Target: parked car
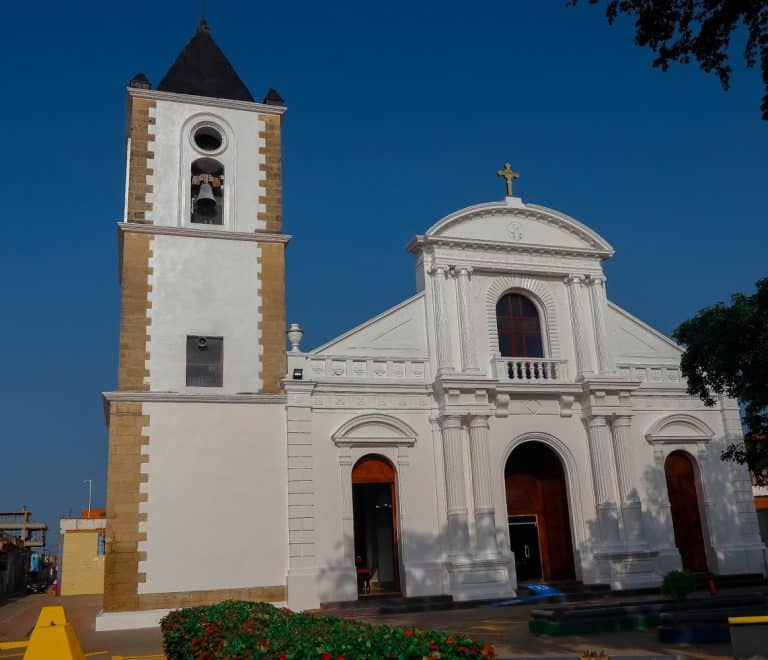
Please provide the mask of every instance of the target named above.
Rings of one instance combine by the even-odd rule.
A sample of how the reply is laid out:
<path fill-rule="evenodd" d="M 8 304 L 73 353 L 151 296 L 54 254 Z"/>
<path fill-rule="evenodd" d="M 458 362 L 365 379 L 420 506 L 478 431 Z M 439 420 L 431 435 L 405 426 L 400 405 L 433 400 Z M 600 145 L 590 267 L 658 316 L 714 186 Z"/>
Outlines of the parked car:
<path fill-rule="evenodd" d="M 27 584 L 26 588 L 27 594 L 36 593 L 46 593 L 48 589 L 49 585 L 47 581 L 42 579 L 37 578 L 35 579 L 30 579 Z"/>

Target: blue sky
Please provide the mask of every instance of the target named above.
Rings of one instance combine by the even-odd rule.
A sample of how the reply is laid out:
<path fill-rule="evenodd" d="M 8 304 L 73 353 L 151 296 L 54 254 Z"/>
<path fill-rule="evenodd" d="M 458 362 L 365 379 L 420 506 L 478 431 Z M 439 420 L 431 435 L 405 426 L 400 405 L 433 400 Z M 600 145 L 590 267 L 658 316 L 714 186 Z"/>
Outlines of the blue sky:
<path fill-rule="evenodd" d="M 585 3 L 569 9 L 564 0 L 451 2 L 262 2 L 208 2 L 212 34 L 257 99 L 273 86 L 281 92 L 289 108 L 284 125 L 284 215 L 286 231 L 294 236 L 288 250 L 288 319 L 305 327 L 305 346 L 317 345 L 414 293 L 414 270 L 404 245 L 440 217 L 465 205 L 502 198 L 505 189 L 495 173 L 508 159 L 522 175 L 515 188 L 525 200 L 559 209 L 590 225 L 614 245 L 617 254 L 606 267 L 609 297 L 666 334 L 705 305 L 751 287 L 766 272 L 768 123 L 759 116 L 760 76 L 736 63 L 732 91 L 723 94 L 716 79 L 691 66 L 676 66 L 666 73 L 651 69 L 652 54 L 635 46 L 629 20 L 609 28 L 600 9 Z M 0 107 L 6 151 L 0 184 L 3 207 L 0 258 L 3 298 L 0 313 L 7 340 L 0 389 L 0 509 L 27 505 L 54 529 L 59 515 L 85 506 L 88 492 L 81 480 L 94 478 L 94 505 L 103 505 L 107 440 L 99 392 L 115 387 L 119 308 L 116 272 L 116 228 L 123 204 L 125 83 L 139 70 L 157 83 L 195 30 L 200 3 L 133 0 L 129 2 L 11 3 L 4 7 L 4 60 Z"/>

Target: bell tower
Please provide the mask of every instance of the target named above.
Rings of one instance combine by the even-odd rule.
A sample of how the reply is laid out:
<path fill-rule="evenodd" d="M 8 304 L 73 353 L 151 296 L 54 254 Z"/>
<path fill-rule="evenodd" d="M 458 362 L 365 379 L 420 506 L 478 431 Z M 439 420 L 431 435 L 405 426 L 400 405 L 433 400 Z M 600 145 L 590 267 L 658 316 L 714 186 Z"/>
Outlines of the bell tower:
<path fill-rule="evenodd" d="M 195 33 L 155 89 L 144 74 L 133 76 L 127 90 L 126 188 L 123 220 L 118 223 L 121 308 L 117 391 L 104 393 L 110 435 L 107 496 L 108 522 L 104 613 L 176 607 L 181 601 L 176 592 L 208 594 L 235 596 L 238 585 L 280 587 L 270 578 L 242 575 L 201 577 L 199 566 L 185 575 L 165 564 L 169 547 L 199 546 L 199 537 L 187 543 L 176 519 L 186 515 L 181 502 L 189 493 L 169 491 L 169 484 L 181 484 L 198 470 L 196 454 L 219 446 L 237 464 L 245 427 L 258 444 L 260 430 L 279 426 L 285 358 L 284 251 L 289 238 L 282 233 L 281 166 L 281 122 L 286 109 L 280 96 L 273 88 L 257 103 L 211 35 L 207 22 L 201 19 Z M 198 483 L 188 485 L 197 492 L 203 509 L 222 492 L 220 483 Z M 166 465 L 156 452 L 174 452 L 174 465 Z M 166 538 L 170 530 L 177 530 L 182 537 Z M 168 571 L 177 572 L 173 583 L 167 582 Z M 263 550 L 280 554 L 283 550 L 277 547 Z M 221 539 L 232 531 L 222 529 Z"/>

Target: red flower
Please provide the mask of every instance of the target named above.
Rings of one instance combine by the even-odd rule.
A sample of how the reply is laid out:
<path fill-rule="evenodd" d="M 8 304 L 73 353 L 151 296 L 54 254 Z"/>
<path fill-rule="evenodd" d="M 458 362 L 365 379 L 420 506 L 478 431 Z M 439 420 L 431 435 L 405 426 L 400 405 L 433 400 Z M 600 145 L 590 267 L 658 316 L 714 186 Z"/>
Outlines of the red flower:
<path fill-rule="evenodd" d="M 439 646 L 436 642 L 432 641 L 429 645 L 430 650 L 438 650 Z"/>
<path fill-rule="evenodd" d="M 452 645 L 454 644 L 454 640 L 452 637 L 448 637 L 446 640 L 446 644 L 448 645 Z"/>
<path fill-rule="evenodd" d="M 330 653 L 325 653 L 321 656 L 322 660 L 332 660 L 332 657 Z"/>
<path fill-rule="evenodd" d="M 410 629 L 408 629 L 404 631 L 404 635 L 407 637 L 413 637 L 414 633 L 414 631 Z"/>
<path fill-rule="evenodd" d="M 338 660 L 345 660 L 344 656 L 343 655 L 339 655 L 337 659 Z"/>

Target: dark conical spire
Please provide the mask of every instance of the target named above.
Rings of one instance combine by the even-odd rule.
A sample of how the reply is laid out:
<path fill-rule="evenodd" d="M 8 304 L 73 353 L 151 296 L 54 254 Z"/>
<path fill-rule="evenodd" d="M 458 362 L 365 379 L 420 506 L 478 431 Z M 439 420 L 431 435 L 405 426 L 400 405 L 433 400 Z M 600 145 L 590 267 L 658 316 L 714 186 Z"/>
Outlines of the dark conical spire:
<path fill-rule="evenodd" d="M 229 61 L 210 35 L 210 31 L 206 18 L 201 18 L 195 33 L 156 88 L 161 91 L 253 102 L 254 100 L 250 92 L 233 68 Z"/>

